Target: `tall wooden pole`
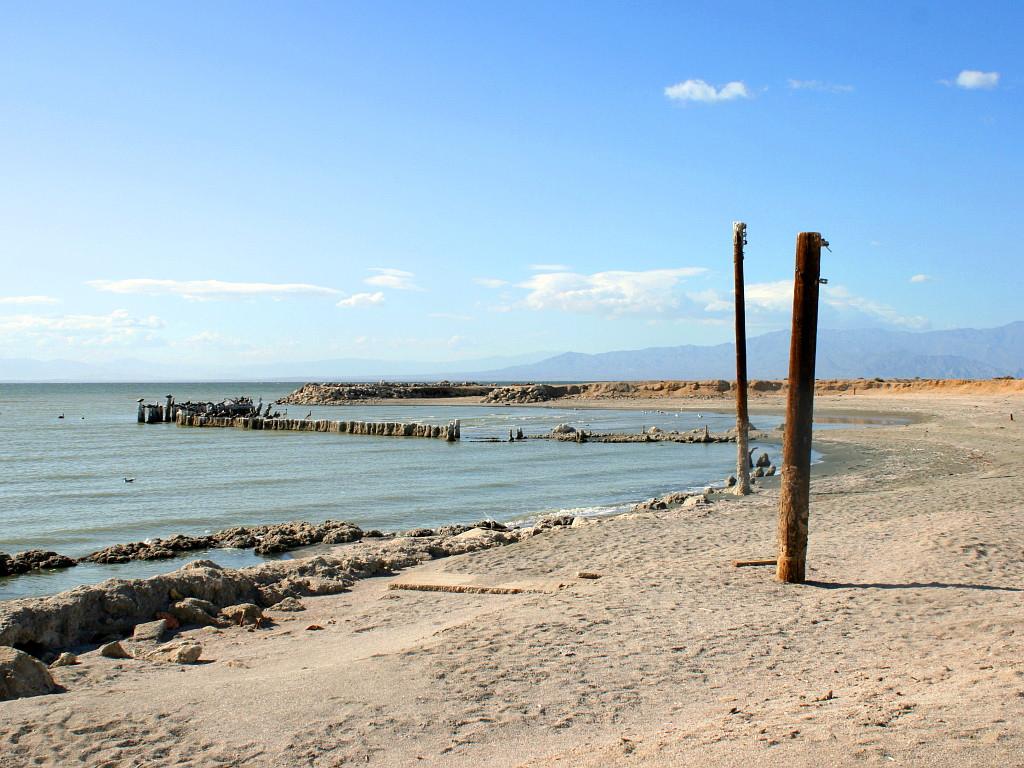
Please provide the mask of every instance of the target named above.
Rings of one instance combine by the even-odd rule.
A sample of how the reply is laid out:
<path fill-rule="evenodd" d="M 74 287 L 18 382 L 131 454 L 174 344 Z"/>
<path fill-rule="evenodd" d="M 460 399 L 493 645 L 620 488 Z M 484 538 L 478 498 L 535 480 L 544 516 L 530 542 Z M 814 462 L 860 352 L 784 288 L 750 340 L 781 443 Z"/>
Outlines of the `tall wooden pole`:
<path fill-rule="evenodd" d="M 796 247 L 796 264 L 786 420 L 785 425 L 778 531 L 779 549 L 777 561 L 777 578 L 783 582 L 800 583 L 805 580 L 807 544 L 815 362 L 820 270 L 821 234 L 814 232 L 803 232 L 798 235 Z"/>
<path fill-rule="evenodd" d="M 738 495 L 746 495 L 750 493 L 750 478 L 748 448 L 748 431 L 749 427 L 748 408 L 745 314 L 744 279 L 743 261 L 746 238 L 746 224 L 742 222 L 733 222 L 734 273 L 735 277 L 735 334 L 737 373 L 736 406 L 737 414 L 737 481 L 734 492 Z"/>

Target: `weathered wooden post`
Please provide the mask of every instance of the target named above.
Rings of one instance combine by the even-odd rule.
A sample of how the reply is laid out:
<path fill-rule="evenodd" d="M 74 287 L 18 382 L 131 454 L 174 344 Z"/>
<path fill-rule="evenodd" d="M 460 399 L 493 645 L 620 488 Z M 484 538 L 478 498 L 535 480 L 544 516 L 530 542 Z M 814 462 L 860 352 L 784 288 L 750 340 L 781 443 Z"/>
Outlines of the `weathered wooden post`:
<path fill-rule="evenodd" d="M 778 528 L 777 578 L 783 582 L 800 583 L 805 580 L 808 522 L 815 362 L 822 236 L 816 232 L 802 232 L 797 237 L 791 345 Z"/>
<path fill-rule="evenodd" d="M 749 428 L 747 386 L 747 373 L 745 320 L 744 272 L 743 268 L 744 248 L 746 241 L 746 226 L 744 222 L 733 222 L 733 240 L 735 287 L 735 335 L 737 370 L 736 394 L 737 414 L 737 481 L 733 492 L 738 495 L 746 495 L 750 493 L 750 477 L 748 455 L 748 432 Z"/>
<path fill-rule="evenodd" d="M 145 423 L 145 415 L 144 398 L 140 398 L 136 401 L 138 402 L 137 417 L 137 423 Z"/>
<path fill-rule="evenodd" d="M 163 415 L 163 421 L 168 422 L 172 420 L 172 416 L 171 412 L 174 398 L 170 393 L 166 397 L 166 403 Z"/>

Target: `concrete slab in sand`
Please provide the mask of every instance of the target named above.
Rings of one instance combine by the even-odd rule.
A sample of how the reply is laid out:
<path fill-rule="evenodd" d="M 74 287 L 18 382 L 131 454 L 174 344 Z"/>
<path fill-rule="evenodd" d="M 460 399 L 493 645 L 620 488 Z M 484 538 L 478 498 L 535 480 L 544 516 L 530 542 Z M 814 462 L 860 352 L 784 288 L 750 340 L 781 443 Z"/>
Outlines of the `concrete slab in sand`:
<path fill-rule="evenodd" d="M 523 578 L 510 581 L 495 583 L 486 577 L 473 574 L 438 572 L 416 573 L 400 576 L 388 586 L 390 590 L 431 591 L 461 593 L 486 594 L 554 593 L 566 586 L 565 582 L 551 579 L 533 578 Z"/>

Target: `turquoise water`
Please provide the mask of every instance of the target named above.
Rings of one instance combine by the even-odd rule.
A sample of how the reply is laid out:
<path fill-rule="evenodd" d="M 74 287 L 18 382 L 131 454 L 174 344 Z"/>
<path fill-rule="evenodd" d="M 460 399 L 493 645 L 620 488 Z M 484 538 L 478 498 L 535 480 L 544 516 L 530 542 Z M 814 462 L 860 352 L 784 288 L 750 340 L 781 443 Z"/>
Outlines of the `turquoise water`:
<path fill-rule="evenodd" d="M 78 557 L 111 544 L 182 533 L 197 534 L 232 526 L 333 518 L 351 521 L 366 529 L 395 530 L 492 518 L 509 522 L 563 509 L 585 514 L 611 514 L 632 503 L 668 491 L 720 481 L 735 465 L 734 444 L 582 444 L 539 441 L 492 443 L 474 440 L 507 436 L 510 428 L 538 435 L 561 422 L 595 430 L 636 431 L 652 425 L 683 430 L 707 425 L 720 432 L 735 424 L 732 415 L 604 410 L 486 406 L 384 406 L 288 407 L 291 416 L 372 421 L 417 421 L 442 424 L 457 418 L 462 420 L 462 441 L 218 429 L 192 429 L 135 423 L 136 399 L 155 401 L 172 392 L 178 400 L 217 400 L 243 393 L 270 402 L 298 386 L 278 383 L 180 384 L 64 384 L 0 385 L 0 552 L 47 549 Z M 0 579 L 0 599 L 50 593 L 111 577 L 138 577 L 177 568 L 181 560 L 117 565 L 82 565 L 68 570 Z M 213 550 L 206 556 L 227 566 L 248 565 L 263 559 L 250 552 Z M 756 418 L 758 428 L 772 428 L 777 417 Z M 779 447 L 764 445 L 777 465 Z"/>

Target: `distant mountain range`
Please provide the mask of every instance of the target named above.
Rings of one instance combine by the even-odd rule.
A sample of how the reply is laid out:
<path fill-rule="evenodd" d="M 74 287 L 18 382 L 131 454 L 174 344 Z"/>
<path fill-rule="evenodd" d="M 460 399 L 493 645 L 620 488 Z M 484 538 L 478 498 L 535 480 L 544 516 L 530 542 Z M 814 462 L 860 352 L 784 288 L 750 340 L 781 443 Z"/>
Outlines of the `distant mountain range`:
<path fill-rule="evenodd" d="M 452 379 L 486 381 L 585 381 L 662 379 L 730 379 L 735 377 L 735 345 L 727 343 L 711 346 L 684 345 L 589 354 L 569 352 L 552 356 L 548 353 L 444 363 L 383 361 L 368 359 L 346 359 L 189 369 L 129 359 L 98 365 L 72 361 L 0 360 L 0 381 L 199 381 L 203 380 L 276 381 L 376 380 L 384 378 L 403 380 Z M 887 378 L 988 378 L 1000 376 L 1024 377 L 1024 320 L 996 328 L 914 332 L 879 330 L 819 330 L 816 375 L 820 378 L 882 377 Z M 748 338 L 748 371 L 751 379 L 783 379 L 788 373 L 789 333 L 782 331 Z"/>
<path fill-rule="evenodd" d="M 819 330 L 816 371 L 817 378 L 883 377 L 888 378 L 987 378 L 1006 375 L 1024 377 L 1024 320 L 997 328 L 917 332 L 881 330 Z M 735 378 L 735 345 L 727 343 L 713 346 L 690 345 L 609 352 L 597 354 L 565 353 L 533 364 L 513 366 L 474 374 L 474 378 L 493 380 L 562 381 Z M 778 379 L 788 375 L 789 331 L 778 331 L 747 339 L 749 378 Z"/>

